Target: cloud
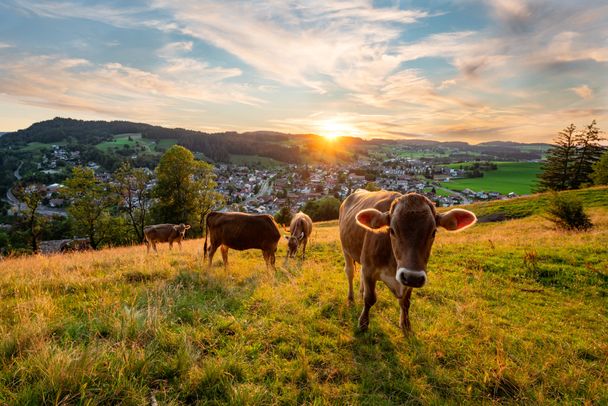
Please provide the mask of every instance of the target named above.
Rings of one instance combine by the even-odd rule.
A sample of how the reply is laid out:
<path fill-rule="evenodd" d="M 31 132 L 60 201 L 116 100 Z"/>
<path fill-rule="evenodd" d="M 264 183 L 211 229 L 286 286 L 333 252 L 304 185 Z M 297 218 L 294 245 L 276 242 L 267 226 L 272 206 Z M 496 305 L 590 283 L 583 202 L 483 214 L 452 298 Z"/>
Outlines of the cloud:
<path fill-rule="evenodd" d="M 226 84 L 222 80 L 241 74 L 237 70 L 209 66 L 199 61 L 190 62 L 186 59 L 170 60 L 155 71 L 148 71 L 123 65 L 119 63 L 95 64 L 85 59 L 67 58 L 49 55 L 42 56 L 25 56 L 18 60 L 14 59 L 9 63 L 0 63 L 0 91 L 23 104 L 37 106 L 94 112 L 122 117 L 131 117 L 144 120 L 157 121 L 163 118 L 167 118 L 188 107 L 199 113 L 211 104 L 235 104 L 258 105 L 264 102 L 250 93 L 249 89 L 238 84 Z"/>
<path fill-rule="evenodd" d="M 587 85 L 580 85 L 582 86 L 575 87 L 568 89 L 570 90 L 579 96 L 580 98 L 585 99 L 589 99 L 593 97 L 593 90 Z"/>
<path fill-rule="evenodd" d="M 372 0 L 267 0 L 237 1 L 185 0 L 181 1 L 151 0 L 124 7 L 84 3 L 78 1 L 42 2 L 22 0 L 11 2 L 13 9 L 50 19 L 86 19 L 126 29 L 160 30 L 166 43 L 150 56 L 149 61 L 136 66 L 119 58 L 110 63 L 93 62 L 76 55 L 20 57 L 0 67 L 0 90 L 18 97 L 21 103 L 78 106 L 89 111 L 123 112 L 178 120 L 222 103 L 226 127 L 234 125 L 239 106 L 265 106 L 249 116 L 249 123 L 297 132 L 314 130 L 321 116 L 327 121 L 335 117 L 371 136 L 394 136 L 412 134 L 449 138 L 472 137 L 524 138 L 530 134 L 553 135 L 560 113 L 592 114 L 594 100 L 607 100 L 605 72 L 608 67 L 607 27 L 608 7 L 589 0 L 575 2 L 539 0 L 469 0 L 464 3 L 476 17 L 486 18 L 483 26 L 473 25 L 450 32 L 452 2 L 441 2 L 444 26 L 433 25 L 435 13 L 414 8 L 380 7 Z M 418 37 L 421 31 L 422 22 L 434 34 Z M 202 50 L 212 49 L 208 57 L 199 57 Z"/>

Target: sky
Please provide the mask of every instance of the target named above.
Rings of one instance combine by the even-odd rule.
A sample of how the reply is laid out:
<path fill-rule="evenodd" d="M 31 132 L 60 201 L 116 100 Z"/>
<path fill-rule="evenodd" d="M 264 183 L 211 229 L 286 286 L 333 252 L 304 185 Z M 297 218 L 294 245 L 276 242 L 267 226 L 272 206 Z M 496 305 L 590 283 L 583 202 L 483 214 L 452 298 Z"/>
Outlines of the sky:
<path fill-rule="evenodd" d="M 84 119 L 126 120 L 212 132 L 268 130 L 326 135 L 478 142 L 492 141 L 547 142 L 571 122 L 582 128 L 595 119 L 604 131 L 608 123 L 608 1 L 445 0 L 416 1 L 316 0 L 252 0 L 248 1 L 212 0 L 49 1 L 0 0 L 0 131 L 13 131 L 56 116 Z"/>

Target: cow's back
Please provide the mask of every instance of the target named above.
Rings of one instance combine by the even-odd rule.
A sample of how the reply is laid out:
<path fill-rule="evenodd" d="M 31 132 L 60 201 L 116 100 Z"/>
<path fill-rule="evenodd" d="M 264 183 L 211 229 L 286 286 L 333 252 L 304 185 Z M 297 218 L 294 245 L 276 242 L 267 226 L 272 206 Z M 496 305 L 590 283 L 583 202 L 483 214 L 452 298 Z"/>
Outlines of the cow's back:
<path fill-rule="evenodd" d="M 144 234 L 145 238 L 149 241 L 167 242 L 172 235 L 175 231 L 173 224 L 160 224 L 156 225 L 152 225 L 144 227 Z"/>
<path fill-rule="evenodd" d="M 292 235 L 297 237 L 303 232 L 305 237 L 310 236 L 312 229 L 312 221 L 309 216 L 302 212 L 298 212 L 293 218 L 290 224 L 290 231 Z"/>
<path fill-rule="evenodd" d="M 213 212 L 208 216 L 207 223 L 209 228 L 212 241 L 215 241 L 232 249 L 241 250 L 254 249 L 271 250 L 275 249 L 281 236 L 278 226 L 271 215 L 254 215 L 243 213 L 223 213 Z"/>
<path fill-rule="evenodd" d="M 386 237 L 367 231 L 356 223 L 356 217 L 357 213 L 365 209 L 374 208 L 382 212 L 388 212 L 393 201 L 401 195 L 401 193 L 382 190 L 374 192 L 359 189 L 347 197 L 340 206 L 339 219 L 340 238 L 343 250 L 356 262 L 361 263 L 361 254 L 366 237 L 371 238 L 386 238 Z"/>

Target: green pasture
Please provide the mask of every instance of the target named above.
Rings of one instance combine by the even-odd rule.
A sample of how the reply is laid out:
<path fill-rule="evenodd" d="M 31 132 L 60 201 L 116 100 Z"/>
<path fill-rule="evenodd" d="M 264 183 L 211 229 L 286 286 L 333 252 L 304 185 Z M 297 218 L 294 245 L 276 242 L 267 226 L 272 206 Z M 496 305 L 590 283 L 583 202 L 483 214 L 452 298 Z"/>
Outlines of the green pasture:
<path fill-rule="evenodd" d="M 484 172 L 484 176 L 480 178 L 455 179 L 448 182 L 442 182 L 443 186 L 449 189 L 460 191 L 468 188 L 474 191 L 499 192 L 503 194 L 507 194 L 513 192 L 519 195 L 524 195 L 532 193 L 536 185 L 537 180 L 537 176 L 541 171 L 541 163 L 535 162 L 497 162 L 498 169 Z M 463 164 L 451 164 L 449 167 L 458 168 L 462 165 L 467 166 L 467 163 Z"/>

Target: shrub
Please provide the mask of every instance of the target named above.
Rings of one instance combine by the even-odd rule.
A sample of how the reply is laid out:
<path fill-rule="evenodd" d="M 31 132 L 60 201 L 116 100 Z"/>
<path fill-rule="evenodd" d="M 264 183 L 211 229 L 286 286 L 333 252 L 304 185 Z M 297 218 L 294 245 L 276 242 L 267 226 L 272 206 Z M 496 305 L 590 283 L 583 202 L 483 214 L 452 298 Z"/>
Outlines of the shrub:
<path fill-rule="evenodd" d="M 568 196 L 561 194 L 555 194 L 550 198 L 548 207 L 546 212 L 547 214 L 546 218 L 553 222 L 558 227 L 562 229 L 571 230 L 584 231 L 590 229 L 593 225 L 584 210 L 582 202 L 578 199 L 572 196 Z"/>
<path fill-rule="evenodd" d="M 331 196 L 327 196 L 316 200 L 311 200 L 306 203 L 302 209 L 303 212 L 310 216 L 313 221 L 325 221 L 338 219 L 339 214 L 340 202 L 341 201 Z"/>

